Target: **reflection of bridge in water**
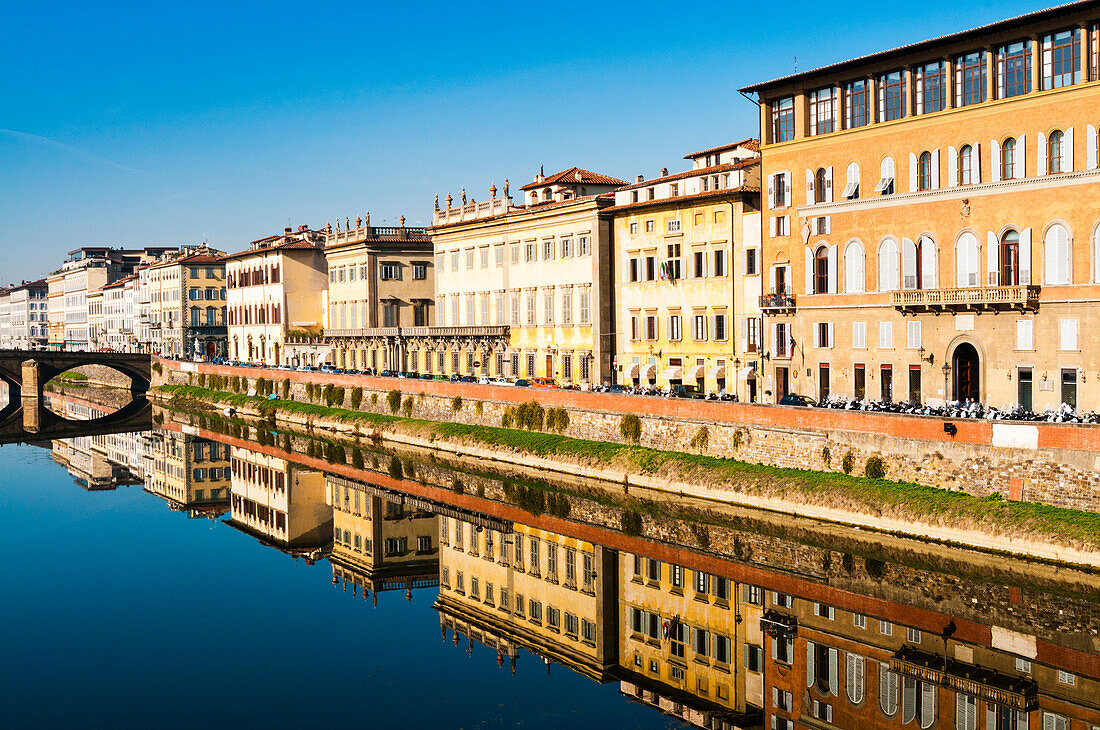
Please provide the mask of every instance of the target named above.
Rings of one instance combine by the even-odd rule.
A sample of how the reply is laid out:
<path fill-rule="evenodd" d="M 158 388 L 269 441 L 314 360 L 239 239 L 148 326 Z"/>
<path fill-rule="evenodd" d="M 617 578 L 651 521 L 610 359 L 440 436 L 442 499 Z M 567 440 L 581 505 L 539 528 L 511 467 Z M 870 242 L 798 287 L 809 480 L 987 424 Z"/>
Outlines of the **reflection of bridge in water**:
<path fill-rule="evenodd" d="M 8 403 L 0 412 L 0 444 L 21 443 L 32 441 L 63 439 L 147 430 L 152 428 L 152 406 L 143 395 L 135 395 L 132 401 L 122 408 L 101 417 L 88 420 L 72 420 L 64 418 L 46 407 L 42 399 L 31 398 L 23 399 L 10 398 Z"/>

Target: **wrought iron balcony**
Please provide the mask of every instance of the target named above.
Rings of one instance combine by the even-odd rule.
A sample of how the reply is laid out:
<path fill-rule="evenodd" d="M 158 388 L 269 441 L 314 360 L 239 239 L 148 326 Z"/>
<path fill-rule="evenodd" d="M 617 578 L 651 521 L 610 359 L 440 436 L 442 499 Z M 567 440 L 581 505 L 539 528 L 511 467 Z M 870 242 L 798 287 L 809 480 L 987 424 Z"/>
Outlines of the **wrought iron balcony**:
<path fill-rule="evenodd" d="M 1015 285 L 940 289 L 916 289 L 891 292 L 891 302 L 894 307 L 905 312 L 1012 310 L 1038 309 L 1040 287 L 1036 285 Z"/>
<path fill-rule="evenodd" d="M 761 310 L 770 311 L 793 311 L 796 307 L 795 296 L 788 294 L 771 293 L 760 296 L 759 303 Z"/>
<path fill-rule="evenodd" d="M 1006 675 L 993 670 L 927 653 L 906 645 L 895 654 L 891 662 L 891 670 L 895 673 L 983 699 L 989 702 L 1027 712 L 1035 708 L 1037 700 L 1037 685 L 1031 678 Z"/>

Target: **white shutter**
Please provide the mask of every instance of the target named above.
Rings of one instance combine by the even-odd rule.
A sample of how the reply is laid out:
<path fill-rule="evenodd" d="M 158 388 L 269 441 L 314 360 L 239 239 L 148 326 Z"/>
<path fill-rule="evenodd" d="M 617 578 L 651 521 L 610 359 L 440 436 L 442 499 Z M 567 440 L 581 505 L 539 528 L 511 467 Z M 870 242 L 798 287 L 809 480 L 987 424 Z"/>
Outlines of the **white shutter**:
<path fill-rule="evenodd" d="M 825 199 L 828 202 L 833 202 L 833 166 L 826 167 L 825 186 L 826 184 Z"/>
<path fill-rule="evenodd" d="M 741 352 L 746 352 L 747 348 L 747 336 L 749 325 L 749 320 L 745 318 L 741 318 L 740 323 L 740 340 Z"/>
<path fill-rule="evenodd" d="M 910 186 L 909 188 L 910 192 L 915 192 L 918 187 L 917 164 L 917 156 L 913 153 L 909 153 L 909 182 Z"/>
<path fill-rule="evenodd" d="M 1098 140 L 1097 129 L 1093 124 L 1088 124 L 1086 130 L 1086 168 L 1090 170 L 1098 167 L 1098 157 L 1097 150 Z"/>
<path fill-rule="evenodd" d="M 814 171 L 807 169 L 806 172 L 806 196 L 807 194 L 806 203 L 808 205 L 812 205 L 815 199 L 814 190 Z"/>
<path fill-rule="evenodd" d="M 835 347 L 835 340 L 834 323 L 830 322 L 827 325 L 827 339 L 828 341 L 826 345 L 829 349 Z"/>
<path fill-rule="evenodd" d="M 915 243 L 911 239 L 902 238 L 902 289 L 909 290 L 918 288 L 918 283 L 916 279 L 917 264 Z"/>
<path fill-rule="evenodd" d="M 834 244 L 828 249 L 828 293 L 837 293 L 837 278 L 838 256 L 838 245 Z"/>
<path fill-rule="evenodd" d="M 940 151 L 938 148 L 932 151 L 931 160 L 932 167 L 931 172 L 931 179 L 932 189 L 939 189 L 940 185 Z"/>
<path fill-rule="evenodd" d="M 1001 180 L 1000 151 L 1000 143 L 996 140 L 991 140 L 990 145 L 991 175 L 991 181 L 996 182 Z"/>
<path fill-rule="evenodd" d="M 776 287 L 777 271 L 777 267 L 770 267 L 770 293 L 778 293 Z"/>
<path fill-rule="evenodd" d="M 997 285 L 996 276 L 998 272 L 999 262 L 999 244 L 997 235 L 990 230 L 987 234 L 987 271 L 989 275 L 986 285 Z"/>
<path fill-rule="evenodd" d="M 1023 179 L 1026 174 L 1026 136 L 1021 134 L 1017 141 L 1013 159 L 1014 167 L 1013 171 L 1014 175 L 1014 179 Z"/>
<path fill-rule="evenodd" d="M 805 293 L 808 295 L 813 294 L 813 252 L 808 248 L 804 248 L 805 258 Z"/>
<path fill-rule="evenodd" d="M 775 208 L 775 175 L 771 175 L 768 179 L 769 183 L 768 188 L 768 209 L 770 210 Z M 773 231 L 772 235 L 774 236 L 774 224 L 773 227 Z"/>
<path fill-rule="evenodd" d="M 1066 351 L 1076 351 L 1078 348 L 1077 342 L 1078 340 L 1077 319 L 1060 319 L 1060 338 L 1059 349 Z"/>
<path fill-rule="evenodd" d="M 1031 273 L 1032 263 L 1031 250 L 1032 228 L 1027 228 L 1021 233 L 1019 243 L 1019 283 L 1025 285 L 1031 283 Z"/>
<path fill-rule="evenodd" d="M 785 206 L 790 206 L 792 202 L 791 181 L 792 177 L 790 172 L 784 172 L 783 175 L 782 181 L 784 185 L 784 196 Z"/>
<path fill-rule="evenodd" d="M 1045 134 L 1040 132 L 1038 136 L 1037 162 L 1036 175 L 1042 176 L 1047 174 L 1048 164 L 1046 143 L 1047 139 Z"/>
<path fill-rule="evenodd" d="M 1017 338 L 1016 349 L 1022 351 L 1030 351 L 1033 347 L 1033 329 L 1031 320 L 1017 320 Z"/>
<path fill-rule="evenodd" d="M 772 216 L 769 220 L 770 226 L 770 237 L 776 237 L 777 233 L 777 218 Z"/>
<path fill-rule="evenodd" d="M 913 721 L 916 715 L 917 691 L 916 680 L 907 676 L 902 676 L 903 687 L 902 694 L 902 723 L 906 724 Z"/>
<path fill-rule="evenodd" d="M 829 670 L 829 680 L 831 692 L 834 696 L 838 694 L 839 685 L 838 678 L 838 652 L 836 648 L 829 648 L 828 652 Z M 830 345 L 831 343 L 831 330 L 832 326 L 830 323 Z"/>
<path fill-rule="evenodd" d="M 928 682 L 921 682 L 921 720 L 920 727 L 927 728 L 931 727 L 936 715 L 936 686 Z"/>
<path fill-rule="evenodd" d="M 820 327 L 818 323 L 814 323 L 812 328 L 813 330 L 813 339 L 812 337 L 813 347 L 816 349 L 820 348 L 822 344 L 820 340 Z"/>
<path fill-rule="evenodd" d="M 972 163 L 973 167 L 972 172 L 972 182 L 975 184 L 982 182 L 981 167 L 981 161 L 982 157 L 980 143 L 973 144 Z"/>
<path fill-rule="evenodd" d="M 814 684 L 814 680 L 816 676 L 815 658 L 815 643 L 807 641 L 807 682 L 805 686 L 810 687 Z"/>
<path fill-rule="evenodd" d="M 948 149 L 948 183 L 949 187 L 956 187 L 959 183 L 958 156 L 957 150 L 952 146 Z"/>
<path fill-rule="evenodd" d="M 1068 172 L 1074 171 L 1074 131 L 1073 127 L 1069 127 L 1064 133 L 1063 142 L 1063 154 L 1064 162 L 1063 171 Z"/>
<path fill-rule="evenodd" d="M 928 237 L 924 237 L 921 243 L 922 267 L 923 280 L 920 286 L 925 289 L 935 289 L 937 286 L 937 253 L 934 241 Z"/>

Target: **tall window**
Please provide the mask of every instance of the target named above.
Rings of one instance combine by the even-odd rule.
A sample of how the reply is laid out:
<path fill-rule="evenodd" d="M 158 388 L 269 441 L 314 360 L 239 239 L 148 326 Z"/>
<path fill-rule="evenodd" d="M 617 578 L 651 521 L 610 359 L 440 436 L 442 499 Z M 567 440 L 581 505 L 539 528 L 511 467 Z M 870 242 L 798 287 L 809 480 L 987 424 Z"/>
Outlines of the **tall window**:
<path fill-rule="evenodd" d="M 835 130 L 835 113 L 836 91 L 835 87 L 829 87 L 810 92 L 810 112 L 811 118 L 810 122 L 811 134 L 816 135 L 830 133 Z"/>
<path fill-rule="evenodd" d="M 1063 132 L 1056 130 L 1050 134 L 1048 141 L 1047 158 L 1048 156 L 1048 173 L 1059 173 L 1064 171 L 1064 137 Z"/>
<path fill-rule="evenodd" d="M 999 285 L 1004 286 L 1014 286 L 1019 284 L 1019 242 L 1020 236 L 1017 231 L 1012 230 L 1005 233 L 1001 240 L 1000 247 L 1000 276 Z"/>
<path fill-rule="evenodd" d="M 1080 29 L 1072 29 L 1044 36 L 1042 43 L 1043 89 L 1059 88 L 1081 82 Z"/>
<path fill-rule="evenodd" d="M 973 233 L 967 232 L 960 236 L 956 245 L 956 285 L 961 288 L 978 286 L 979 268 L 980 264 L 978 242 Z"/>
<path fill-rule="evenodd" d="M 1045 270 L 1044 283 L 1052 285 L 1063 285 L 1071 283 L 1070 278 L 1070 266 L 1071 258 L 1068 232 L 1066 228 L 1059 224 L 1054 224 L 1047 231 L 1044 242 L 1045 262 Z"/>
<path fill-rule="evenodd" d="M 960 149 L 958 159 L 959 181 L 959 185 L 968 185 L 974 183 L 974 148 L 970 145 L 965 145 Z"/>
<path fill-rule="evenodd" d="M 986 102 L 987 65 L 985 51 L 979 51 L 959 57 L 955 60 L 956 74 L 956 101 L 958 106 L 968 106 Z"/>
<path fill-rule="evenodd" d="M 932 170 L 932 156 L 930 152 L 925 151 L 919 156 L 918 163 L 918 190 L 931 190 L 933 177 Z"/>
<path fill-rule="evenodd" d="M 923 114 L 941 111 L 945 108 L 946 98 L 946 69 L 944 63 L 940 61 L 919 67 L 916 71 L 916 108 L 917 114 Z"/>
<path fill-rule="evenodd" d="M 905 116 L 905 75 L 903 71 L 897 71 L 882 75 L 878 78 L 879 95 L 879 122 L 896 120 Z"/>
<path fill-rule="evenodd" d="M 819 168 L 814 175 L 814 199 L 815 203 L 823 203 L 827 201 L 827 190 L 828 176 L 825 168 Z"/>
<path fill-rule="evenodd" d="M 859 80 L 848 83 L 845 87 L 845 128 L 855 128 L 865 126 L 869 123 L 869 82 L 865 80 Z"/>
<path fill-rule="evenodd" d="M 880 291 L 892 291 L 898 289 L 898 248 L 896 242 L 891 239 L 887 239 L 880 244 L 878 252 L 878 283 Z"/>
<path fill-rule="evenodd" d="M 794 97 L 786 97 L 776 100 L 772 109 L 772 122 L 773 142 L 784 142 L 794 139 Z"/>
<path fill-rule="evenodd" d="M 1001 180 L 1010 180 L 1015 178 L 1015 162 L 1016 140 L 1010 137 L 1004 140 L 1001 146 L 1000 156 Z"/>
<path fill-rule="evenodd" d="M 1009 98 L 1025 94 L 1030 91 L 1032 75 L 1031 60 L 1031 41 L 1027 40 L 1000 47 L 997 52 L 998 94 L 999 98 Z"/>
<path fill-rule="evenodd" d="M 813 279 L 814 285 L 813 290 L 815 294 L 828 293 L 828 269 L 829 265 L 828 256 L 828 248 L 825 246 L 820 246 L 815 252 L 813 262 Z"/>

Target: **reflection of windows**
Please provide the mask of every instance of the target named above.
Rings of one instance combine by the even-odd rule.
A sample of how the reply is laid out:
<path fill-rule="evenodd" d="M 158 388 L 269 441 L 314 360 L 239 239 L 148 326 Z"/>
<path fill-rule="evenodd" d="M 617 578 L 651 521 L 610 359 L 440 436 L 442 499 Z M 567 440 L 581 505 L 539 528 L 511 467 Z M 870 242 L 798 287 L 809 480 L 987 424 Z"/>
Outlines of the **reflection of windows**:
<path fill-rule="evenodd" d="M 902 720 L 903 724 L 915 721 L 921 729 L 929 728 L 935 723 L 936 713 L 937 689 L 935 685 L 906 676 L 903 680 L 902 701 Z"/>
<path fill-rule="evenodd" d="M 899 704 L 898 689 L 898 675 L 891 671 L 888 664 L 879 664 L 879 698 L 880 708 L 884 715 L 891 717 L 897 714 Z"/>
<path fill-rule="evenodd" d="M 793 639 L 788 637 L 772 637 L 772 660 L 789 665 L 793 663 Z"/>

